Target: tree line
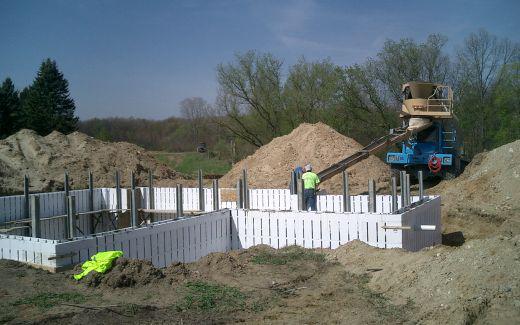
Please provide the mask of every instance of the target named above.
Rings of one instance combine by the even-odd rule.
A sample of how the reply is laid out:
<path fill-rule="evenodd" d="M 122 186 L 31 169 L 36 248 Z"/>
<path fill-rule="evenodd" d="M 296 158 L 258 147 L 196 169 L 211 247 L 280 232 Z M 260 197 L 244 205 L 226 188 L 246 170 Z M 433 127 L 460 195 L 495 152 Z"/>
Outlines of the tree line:
<path fill-rule="evenodd" d="M 129 119 L 90 120 L 80 123 L 80 130 L 101 138 L 132 141 L 151 149 L 175 151 L 193 151 L 198 142 L 205 142 L 231 160 L 242 157 L 277 137 L 288 133 L 301 123 L 323 122 L 333 127 L 341 133 L 365 144 L 400 125 L 399 116 L 402 100 L 401 85 L 409 81 L 435 82 L 450 85 L 454 91 L 454 111 L 464 137 L 466 155 L 471 158 L 474 154 L 520 138 L 520 81 L 519 77 L 520 59 L 519 45 L 507 39 L 501 39 L 483 30 L 471 34 L 450 54 L 446 49 L 447 37 L 434 33 L 421 42 L 410 39 L 387 40 L 377 54 L 364 62 L 345 67 L 335 64 L 329 59 L 310 61 L 303 56 L 293 65 L 285 67 L 282 60 L 269 53 L 250 51 L 236 55 L 233 61 L 217 65 L 218 96 L 212 105 L 201 98 L 187 98 L 180 103 L 182 117 L 157 122 Z M 132 131 L 126 130 L 130 123 Z M 153 124 L 152 128 L 144 127 Z"/>
<path fill-rule="evenodd" d="M 387 40 L 375 57 L 367 59 L 364 63 L 343 67 L 336 65 L 328 59 L 310 62 L 303 57 L 289 68 L 287 78 L 283 76 L 283 61 L 268 53 L 263 54 L 252 51 L 236 55 L 235 61 L 217 66 L 219 93 L 214 109 L 222 118 L 219 123 L 237 137 L 256 147 L 262 146 L 274 137 L 286 134 L 301 123 L 322 121 L 344 134 L 365 143 L 399 125 L 398 117 L 402 102 L 401 85 L 409 81 L 433 82 L 451 85 L 454 91 L 454 110 L 465 138 L 466 153 L 470 157 L 477 153 L 520 138 L 520 107 L 519 103 L 520 81 L 519 77 L 520 57 L 519 44 L 506 39 L 500 39 L 484 30 L 469 35 L 453 55 L 446 52 L 447 37 L 433 33 L 423 42 L 417 42 L 411 39 Z"/>
<path fill-rule="evenodd" d="M 2 83 L 0 90 L 0 139 L 8 136 L 23 128 L 31 129 L 42 135 L 46 135 L 55 130 L 65 133 L 69 133 L 77 129 L 77 125 L 78 119 L 75 115 L 75 104 L 69 93 L 68 82 L 58 68 L 56 62 L 50 59 L 46 59 L 41 64 L 33 83 L 19 92 L 16 88 L 11 78 L 7 77 Z"/>
<path fill-rule="evenodd" d="M 43 135 L 57 129 L 66 133 L 76 129 L 103 140 L 132 142 L 151 150 L 180 151 L 194 151 L 199 142 L 204 142 L 223 159 L 234 161 L 252 152 L 275 137 L 287 134 L 301 123 L 323 122 L 364 144 L 398 126 L 401 103 L 401 84 L 411 81 L 435 82 L 451 85 L 454 91 L 454 110 L 463 134 L 467 157 L 471 157 L 477 153 L 520 138 L 520 51 L 519 44 L 493 35 L 483 29 L 471 34 L 450 54 L 446 49 L 447 37 L 436 34 L 430 35 L 422 42 L 409 39 L 387 40 L 377 54 L 364 62 L 347 66 L 340 66 L 327 59 L 311 61 L 302 56 L 294 65 L 286 67 L 281 59 L 271 54 L 253 51 L 237 54 L 232 61 L 217 66 L 218 96 L 212 104 L 199 97 L 186 98 L 179 105 L 182 116 L 158 121 L 133 118 L 92 119 L 78 122 L 74 114 L 74 103 L 68 92 L 68 84 L 54 62 L 48 59 L 43 62 L 32 85 L 17 93 L 10 79 L 5 80 L 0 91 L 0 138 L 22 128 L 31 128 Z"/>

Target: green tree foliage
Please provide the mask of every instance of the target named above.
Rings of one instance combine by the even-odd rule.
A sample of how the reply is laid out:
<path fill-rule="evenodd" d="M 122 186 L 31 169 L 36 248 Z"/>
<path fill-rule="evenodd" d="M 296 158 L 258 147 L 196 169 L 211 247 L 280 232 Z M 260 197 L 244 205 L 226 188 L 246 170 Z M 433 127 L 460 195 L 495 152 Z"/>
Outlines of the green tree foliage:
<path fill-rule="evenodd" d="M 56 62 L 50 59 L 46 59 L 42 63 L 35 79 L 30 87 L 23 91 L 22 102 L 22 127 L 32 129 L 41 135 L 45 135 L 55 130 L 66 133 L 76 130 L 76 126 L 78 118 L 74 116 L 75 108 L 75 104 L 69 93 L 68 82 L 63 75 L 58 69 Z"/>
<path fill-rule="evenodd" d="M 328 114 L 337 104 L 342 78 L 342 69 L 335 65 L 329 60 L 313 62 L 309 62 L 302 57 L 297 63 L 290 68 L 289 74 L 284 86 L 283 94 L 284 98 L 289 131 L 293 129 L 303 122 L 314 123 L 320 121 L 328 120 Z"/>
<path fill-rule="evenodd" d="M 18 92 L 16 91 L 13 83 L 10 78 L 6 78 L 2 84 L 0 88 L 0 138 L 6 137 L 15 132 L 17 125 L 17 119 L 19 115 L 20 104 Z"/>

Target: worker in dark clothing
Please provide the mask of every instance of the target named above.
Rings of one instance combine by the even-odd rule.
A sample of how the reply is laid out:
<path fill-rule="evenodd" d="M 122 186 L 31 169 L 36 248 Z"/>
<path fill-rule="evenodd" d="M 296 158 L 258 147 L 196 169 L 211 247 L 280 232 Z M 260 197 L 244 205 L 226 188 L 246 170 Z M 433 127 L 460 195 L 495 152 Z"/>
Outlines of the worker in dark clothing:
<path fill-rule="evenodd" d="M 305 205 L 308 211 L 317 211 L 316 202 L 316 196 L 317 186 L 320 182 L 319 178 L 316 174 L 312 172 L 312 167 L 309 163 L 305 167 L 306 172 L 302 175 L 302 179 L 304 183 L 304 194 L 303 192 Z"/>

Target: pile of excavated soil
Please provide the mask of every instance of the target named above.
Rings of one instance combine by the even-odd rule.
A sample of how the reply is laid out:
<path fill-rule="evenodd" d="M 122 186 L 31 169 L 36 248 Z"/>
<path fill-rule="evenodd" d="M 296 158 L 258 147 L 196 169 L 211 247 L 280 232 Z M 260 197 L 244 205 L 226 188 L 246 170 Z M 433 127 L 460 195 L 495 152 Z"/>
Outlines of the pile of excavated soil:
<path fill-rule="evenodd" d="M 133 287 L 136 286 L 145 285 L 156 281 L 164 277 L 163 272 L 159 269 L 155 268 L 151 262 L 146 260 L 129 259 L 121 257 L 114 261 L 112 269 L 108 272 L 104 274 L 93 272 L 89 273 L 82 281 L 91 287 L 104 286 L 111 288 Z M 81 270 L 77 270 L 77 274 L 81 272 Z"/>
<path fill-rule="evenodd" d="M 332 260 L 340 262 L 344 266 L 346 271 L 356 274 L 371 274 L 369 287 L 376 292 L 383 293 L 396 305 L 409 305 L 415 309 L 409 323 L 446 324 L 511 324 L 517 322 L 520 318 L 520 235 L 514 236 L 497 236 L 485 239 L 474 239 L 457 248 L 442 246 L 414 253 L 396 249 L 378 249 L 357 241 L 352 242 L 328 253 Z"/>
<path fill-rule="evenodd" d="M 345 158 L 363 147 L 353 139 L 343 136 L 332 128 L 322 123 L 311 124 L 303 123 L 287 135 L 276 138 L 260 148 L 254 153 L 238 163 L 225 175 L 221 179 L 222 187 L 235 187 L 237 180 L 241 177 L 243 168 L 247 170 L 250 188 L 289 188 L 290 174 L 295 167 L 311 163 L 315 172 L 318 172 Z M 374 155 L 348 169 L 350 189 L 353 195 L 368 191 L 368 180 L 372 178 L 376 181 L 378 188 L 387 187 L 389 175 L 389 167 Z M 342 193 L 342 178 L 340 174 L 324 182 L 320 187 L 330 193 Z"/>
<path fill-rule="evenodd" d="M 463 174 L 455 179 L 442 182 L 435 187 L 430 189 L 429 193 L 441 195 L 443 216 L 442 222 L 445 227 L 445 232 L 449 232 L 462 230 L 467 238 L 482 238 L 493 234 L 497 230 L 508 233 L 520 233 L 520 140 L 499 147 L 491 151 L 478 154 L 466 168 Z"/>
<path fill-rule="evenodd" d="M 152 169 L 157 185 L 173 185 L 180 179 L 180 175 L 157 161 L 141 147 L 124 142 L 111 143 L 98 140 L 81 133 L 76 132 L 66 135 L 56 131 L 44 137 L 38 135 L 33 131 L 24 129 L 0 142 L 0 194 L 23 192 L 23 178 L 25 174 L 30 177 L 30 191 L 51 191 L 63 189 L 64 172 L 68 170 L 71 186 L 76 189 L 88 187 L 88 170 L 93 172 L 95 187 L 113 187 L 115 183 L 114 179 L 115 171 L 119 170 L 121 174 L 121 181 L 123 186 L 130 186 L 130 172 L 135 171 L 138 184 L 145 185 L 148 177 L 148 169 Z"/>

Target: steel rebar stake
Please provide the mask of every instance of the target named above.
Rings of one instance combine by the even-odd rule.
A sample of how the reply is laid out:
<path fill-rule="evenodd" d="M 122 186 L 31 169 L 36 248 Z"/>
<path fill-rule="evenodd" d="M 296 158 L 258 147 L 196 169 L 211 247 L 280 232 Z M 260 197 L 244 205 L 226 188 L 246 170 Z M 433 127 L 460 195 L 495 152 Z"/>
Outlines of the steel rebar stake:
<path fill-rule="evenodd" d="M 213 182 L 213 209 L 214 211 L 218 211 L 219 209 L 219 188 L 218 179 L 214 179 Z"/>
<path fill-rule="evenodd" d="M 31 219 L 32 237 L 37 238 L 41 238 L 41 233 L 40 212 L 40 204 L 39 197 L 37 196 L 32 196 L 30 199 Z"/>
<path fill-rule="evenodd" d="M 199 204 L 199 210 L 201 211 L 205 211 L 205 199 L 203 183 L 203 173 L 201 169 L 199 169 L 198 172 L 198 184 Z"/>
<path fill-rule="evenodd" d="M 374 213 L 376 212 L 376 194 L 375 181 L 372 179 L 370 179 L 368 183 L 369 201 L 369 212 Z"/>
<path fill-rule="evenodd" d="M 396 213 L 394 212 L 398 211 L 397 194 L 397 179 L 395 176 L 391 178 L 391 186 L 392 204 L 392 213 Z"/>
<path fill-rule="evenodd" d="M 349 184 L 348 173 L 344 171 L 342 172 L 343 184 L 343 212 L 351 212 L 351 202 L 349 192 Z"/>

